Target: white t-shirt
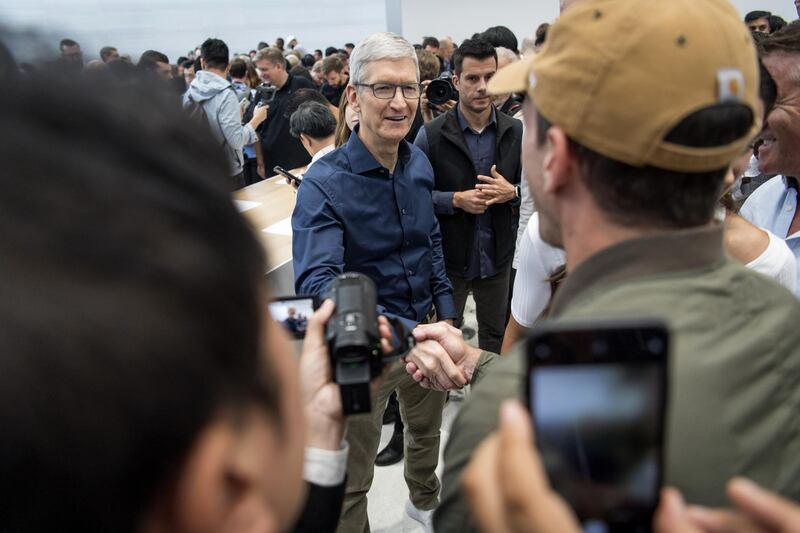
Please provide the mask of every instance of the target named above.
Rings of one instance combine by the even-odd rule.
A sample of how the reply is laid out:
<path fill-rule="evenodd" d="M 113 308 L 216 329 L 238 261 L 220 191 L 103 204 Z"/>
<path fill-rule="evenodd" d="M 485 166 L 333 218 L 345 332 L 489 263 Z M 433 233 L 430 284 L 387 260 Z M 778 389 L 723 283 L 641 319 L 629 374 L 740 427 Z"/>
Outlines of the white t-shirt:
<path fill-rule="evenodd" d="M 769 244 L 767 248 L 761 255 L 751 262 L 746 265 L 748 268 L 774 279 L 789 290 L 794 293 L 796 288 L 797 278 L 797 260 L 786 242 L 776 236 L 767 230 L 763 230 L 768 233 L 769 239 Z"/>
<path fill-rule="evenodd" d="M 526 328 L 532 327 L 535 321 L 546 307 L 551 297 L 551 289 L 548 279 L 558 268 L 566 263 L 566 256 L 564 250 L 545 243 L 541 238 L 539 232 L 539 220 L 538 213 L 533 213 L 530 218 L 526 229 L 518 243 L 519 262 L 514 284 L 511 308 L 511 314 L 517 323 Z"/>

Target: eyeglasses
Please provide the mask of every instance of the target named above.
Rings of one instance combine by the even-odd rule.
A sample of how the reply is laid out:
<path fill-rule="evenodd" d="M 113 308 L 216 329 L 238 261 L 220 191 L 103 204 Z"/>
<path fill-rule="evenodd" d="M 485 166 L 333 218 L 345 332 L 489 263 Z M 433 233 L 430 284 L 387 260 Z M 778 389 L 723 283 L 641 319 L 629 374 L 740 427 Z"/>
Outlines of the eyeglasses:
<path fill-rule="evenodd" d="M 401 88 L 402 95 L 406 99 L 418 99 L 421 95 L 421 84 L 396 85 L 385 83 L 365 84 L 357 83 L 356 86 L 363 87 L 367 87 L 371 88 L 374 96 L 379 99 L 392 99 L 395 97 L 397 88 Z"/>

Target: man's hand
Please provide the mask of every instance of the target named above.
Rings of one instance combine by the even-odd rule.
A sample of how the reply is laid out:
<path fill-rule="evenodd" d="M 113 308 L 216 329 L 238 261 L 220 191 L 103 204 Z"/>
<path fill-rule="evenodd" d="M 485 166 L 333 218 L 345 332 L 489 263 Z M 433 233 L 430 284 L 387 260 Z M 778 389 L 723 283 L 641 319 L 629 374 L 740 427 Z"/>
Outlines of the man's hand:
<path fill-rule="evenodd" d="M 481 352 L 478 348 L 468 345 L 464 340 L 460 330 L 445 322 L 439 322 L 432 324 L 419 326 L 412 332 L 418 344 L 409 353 L 406 357 L 406 370 L 422 387 L 438 390 L 451 390 L 455 388 L 461 388 L 471 380 Z"/>
<path fill-rule="evenodd" d="M 581 528 L 574 514 L 563 499 L 551 489 L 540 457 L 535 447 L 533 430 L 529 415 L 522 405 L 515 401 L 507 401 L 501 406 L 499 430 L 489 437 L 478 447 L 464 473 L 461 484 L 474 518 L 482 531 L 554 533 L 579 533 Z"/>
<path fill-rule="evenodd" d="M 257 173 L 262 179 L 266 179 L 266 175 L 265 168 L 263 162 L 257 164 Z"/>
<path fill-rule="evenodd" d="M 484 198 L 488 198 L 486 202 L 487 206 L 508 202 L 516 199 L 516 187 L 505 179 L 497 170 L 494 164 L 491 169 L 491 177 L 478 174 L 477 178 L 485 183 L 479 184 L 475 187 L 484 194 Z"/>
<path fill-rule="evenodd" d="M 460 209 L 472 214 L 481 214 L 485 212 L 487 208 L 487 198 L 479 189 L 473 189 L 467 191 L 455 192 L 453 196 L 453 207 Z"/>
<path fill-rule="evenodd" d="M 254 129 L 258 128 L 263 121 L 267 118 L 268 114 L 269 106 L 265 105 L 266 106 L 256 106 L 253 112 L 253 116 L 249 123 L 250 126 Z"/>
<path fill-rule="evenodd" d="M 328 450 L 339 450 L 344 432 L 344 423 L 339 386 L 333 382 L 328 346 L 325 337 L 325 325 L 332 315 L 335 307 L 332 300 L 326 300 L 309 319 L 300 360 L 300 380 L 307 425 L 306 446 Z M 393 351 L 390 344 L 391 332 L 385 317 L 379 317 L 379 328 L 381 335 L 381 344 L 385 354 Z"/>
<path fill-rule="evenodd" d="M 735 511 L 697 507 L 689 507 L 689 516 L 700 530 L 713 533 L 800 533 L 800 506 L 760 487 L 751 481 L 741 478 L 736 478 L 729 482 L 727 489 L 729 498 L 737 507 Z"/>

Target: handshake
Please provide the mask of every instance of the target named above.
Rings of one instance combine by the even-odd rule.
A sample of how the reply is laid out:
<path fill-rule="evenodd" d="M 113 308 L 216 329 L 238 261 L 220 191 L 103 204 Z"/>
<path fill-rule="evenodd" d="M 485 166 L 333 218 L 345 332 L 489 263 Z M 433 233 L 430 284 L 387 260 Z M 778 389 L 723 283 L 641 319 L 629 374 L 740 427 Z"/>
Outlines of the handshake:
<path fill-rule="evenodd" d="M 472 381 L 482 350 L 466 343 L 460 330 L 443 321 L 432 324 L 420 325 L 412 331 L 417 344 L 405 355 L 406 370 L 421 387 L 441 391 L 460 389 Z"/>

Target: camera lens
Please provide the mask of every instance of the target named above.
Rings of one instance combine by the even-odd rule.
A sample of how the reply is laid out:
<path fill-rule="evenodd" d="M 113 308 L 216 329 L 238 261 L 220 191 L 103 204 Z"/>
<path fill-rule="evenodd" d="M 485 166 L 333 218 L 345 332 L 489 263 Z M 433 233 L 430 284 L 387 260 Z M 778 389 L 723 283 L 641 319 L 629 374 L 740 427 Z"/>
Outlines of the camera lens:
<path fill-rule="evenodd" d="M 430 82 L 426 90 L 426 95 L 430 103 L 434 105 L 441 105 L 452 99 L 453 99 L 452 93 L 453 91 L 449 81 L 442 79 L 437 79 Z"/>

